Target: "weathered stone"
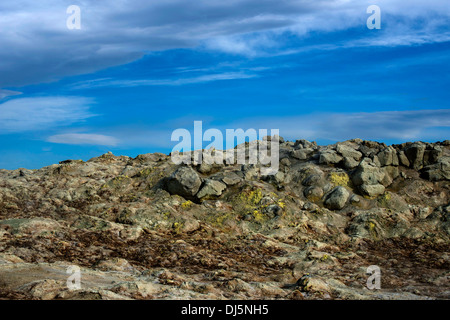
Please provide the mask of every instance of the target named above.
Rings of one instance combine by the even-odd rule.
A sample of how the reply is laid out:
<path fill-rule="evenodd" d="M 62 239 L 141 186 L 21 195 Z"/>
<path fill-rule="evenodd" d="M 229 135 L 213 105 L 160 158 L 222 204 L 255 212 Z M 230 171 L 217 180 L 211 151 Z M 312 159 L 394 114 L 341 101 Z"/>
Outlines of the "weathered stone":
<path fill-rule="evenodd" d="M 322 164 L 337 164 L 343 160 L 343 158 L 336 153 L 337 152 L 327 150 L 329 151 L 327 151 L 321 152 L 319 158 L 319 163 Z"/>
<path fill-rule="evenodd" d="M 348 169 L 352 169 L 357 167 L 359 165 L 359 161 L 358 161 L 351 157 L 345 157 L 344 160 L 344 168 Z"/>
<path fill-rule="evenodd" d="M 378 158 L 381 166 L 398 166 L 399 162 L 396 150 L 391 146 L 390 146 L 385 149 L 379 153 L 377 155 Z"/>
<path fill-rule="evenodd" d="M 405 151 L 399 151 L 398 154 L 399 164 L 403 166 L 408 167 L 410 166 L 410 163 L 408 158 L 404 152 Z"/>
<path fill-rule="evenodd" d="M 361 185 L 360 184 L 359 188 L 363 194 L 364 194 L 370 197 L 375 197 L 380 195 L 384 193 L 385 189 L 385 187 L 381 184 L 373 184 L 371 185 L 365 184 Z"/>
<path fill-rule="evenodd" d="M 432 181 L 450 180 L 450 157 L 445 157 L 447 158 L 441 158 L 438 163 L 424 167 L 422 171 L 421 176 L 425 179 Z"/>
<path fill-rule="evenodd" d="M 430 165 L 435 163 L 438 162 L 443 153 L 443 151 L 441 147 L 437 146 L 433 146 L 432 149 L 428 150 L 425 150 L 424 155 L 424 166 Z"/>
<path fill-rule="evenodd" d="M 200 199 L 208 197 L 216 197 L 221 195 L 222 193 L 226 188 L 226 184 L 223 183 L 219 181 L 208 179 L 206 179 L 204 185 L 197 194 L 197 197 Z"/>
<path fill-rule="evenodd" d="M 172 194 L 179 195 L 188 199 L 193 198 L 198 191 L 202 183 L 202 182 L 197 172 L 190 167 L 182 167 L 177 170 L 168 178 L 167 185 L 167 190 Z"/>
<path fill-rule="evenodd" d="M 410 167 L 411 167 L 417 170 L 422 168 L 423 166 L 423 159 L 425 151 L 426 146 L 424 144 L 420 143 L 414 143 L 406 149 L 404 150 L 407 157 L 410 163 Z"/>
<path fill-rule="evenodd" d="M 336 186 L 327 197 L 324 203 L 326 207 L 332 210 L 338 210 L 343 209 L 345 205 L 350 195 L 350 194 L 347 190 L 347 189 L 341 186 Z"/>
<path fill-rule="evenodd" d="M 226 184 L 230 186 L 238 184 L 242 179 L 242 178 L 238 176 L 235 172 L 228 172 L 224 173 L 224 178 L 223 176 L 222 181 Z"/>
<path fill-rule="evenodd" d="M 372 162 L 366 161 L 362 161 L 356 170 L 352 177 L 353 183 L 357 186 L 364 184 L 369 185 L 374 185 L 378 183 L 383 180 L 385 173 L 378 167 Z"/>
<path fill-rule="evenodd" d="M 352 158 L 358 161 L 359 160 L 362 158 L 362 153 L 354 149 L 349 146 L 342 144 L 338 144 L 337 147 L 337 152 L 343 156 L 343 157 L 347 157 Z"/>
<path fill-rule="evenodd" d="M 300 149 L 291 151 L 291 157 L 301 160 L 305 160 L 309 158 L 310 156 L 314 151 L 314 150 L 310 148 L 305 148 L 307 149 Z"/>
<path fill-rule="evenodd" d="M 320 200 L 323 197 L 324 193 L 323 189 L 317 186 L 310 186 L 304 190 L 304 194 L 307 199 L 311 201 L 316 202 Z"/>

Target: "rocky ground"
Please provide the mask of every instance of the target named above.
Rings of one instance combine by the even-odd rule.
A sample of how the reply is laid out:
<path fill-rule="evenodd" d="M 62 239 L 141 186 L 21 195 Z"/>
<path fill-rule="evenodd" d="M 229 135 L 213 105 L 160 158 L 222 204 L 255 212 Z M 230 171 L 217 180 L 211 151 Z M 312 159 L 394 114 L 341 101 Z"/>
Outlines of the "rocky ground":
<path fill-rule="evenodd" d="M 280 171 L 274 176 L 262 176 L 260 166 L 231 164 L 186 166 L 173 164 L 170 156 L 158 153 L 141 155 L 135 158 L 106 154 L 88 161 L 69 160 L 37 170 L 0 170 L 0 298 L 11 299 L 450 299 L 450 267 L 450 141 L 431 143 L 416 142 L 389 146 L 371 141 L 353 140 L 322 147 L 304 140 L 286 141 L 280 138 Z M 381 290 L 368 290 L 366 269 L 373 264 L 381 268 Z M 81 289 L 71 290 L 67 286 L 67 268 L 75 265 L 81 268 Z"/>

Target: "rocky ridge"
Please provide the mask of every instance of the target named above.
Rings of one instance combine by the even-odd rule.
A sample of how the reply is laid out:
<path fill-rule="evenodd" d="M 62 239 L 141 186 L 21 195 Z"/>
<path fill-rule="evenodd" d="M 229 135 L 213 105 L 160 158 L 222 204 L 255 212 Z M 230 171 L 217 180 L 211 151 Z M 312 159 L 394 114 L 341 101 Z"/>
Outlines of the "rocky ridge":
<path fill-rule="evenodd" d="M 382 143 L 356 139 L 325 146 L 304 140 L 289 141 L 279 138 L 280 161 L 278 174 L 269 176 L 261 175 L 261 166 L 232 164 L 174 165 L 168 155 L 158 153 L 140 155 L 134 158 L 108 153 L 88 161 L 68 160 L 37 170 L 0 170 L 0 298 L 13 299 L 360 299 L 450 299 L 449 271 L 450 213 L 450 141 L 431 143 L 417 142 L 388 146 Z M 366 268 L 378 264 L 382 273 L 382 290 L 368 290 Z M 73 265 L 81 267 L 81 289 L 69 290 L 66 284 L 68 267 Z M 246 143 L 246 149 L 254 148 L 255 143 Z"/>

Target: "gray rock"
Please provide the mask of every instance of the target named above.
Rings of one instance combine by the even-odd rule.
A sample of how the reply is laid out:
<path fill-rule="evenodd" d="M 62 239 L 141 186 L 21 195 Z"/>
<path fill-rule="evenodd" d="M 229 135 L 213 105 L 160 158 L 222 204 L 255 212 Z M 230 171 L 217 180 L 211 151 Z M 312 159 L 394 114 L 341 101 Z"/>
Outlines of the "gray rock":
<path fill-rule="evenodd" d="M 360 164 L 353 175 L 352 178 L 353 183 L 357 186 L 365 184 L 368 185 L 374 185 L 378 183 L 383 180 L 385 174 L 383 170 L 375 165 L 372 161 L 364 160 Z"/>
<path fill-rule="evenodd" d="M 216 180 L 206 179 L 204 185 L 198 193 L 197 192 L 197 197 L 200 199 L 208 197 L 215 197 L 220 196 L 225 189 L 226 189 L 226 185 L 225 184 L 221 182 Z"/>
<path fill-rule="evenodd" d="M 345 157 L 344 160 L 344 168 L 349 169 L 351 169 L 355 168 L 359 165 L 359 161 L 358 161 L 353 158 L 349 157 Z"/>
<path fill-rule="evenodd" d="M 364 184 L 359 186 L 360 191 L 364 194 L 370 197 L 375 197 L 380 195 L 384 193 L 385 191 L 385 187 L 381 184 L 367 185 L 369 184 Z"/>
<path fill-rule="evenodd" d="M 398 154 L 399 164 L 405 166 L 405 167 L 409 167 L 410 166 L 410 162 L 409 162 L 408 158 L 404 152 L 405 151 L 399 151 Z"/>
<path fill-rule="evenodd" d="M 318 174 L 313 174 L 308 176 L 308 177 L 303 180 L 302 184 L 305 186 L 319 185 L 320 184 L 323 182 L 323 174 L 322 174 L 316 173 Z"/>
<path fill-rule="evenodd" d="M 422 168 L 423 166 L 423 159 L 425 151 L 426 146 L 422 143 L 418 142 L 419 143 L 414 143 L 406 149 L 405 148 L 405 153 L 410 163 L 410 167 L 411 167 L 417 170 Z"/>
<path fill-rule="evenodd" d="M 324 193 L 323 189 L 317 186 L 310 186 L 304 190 L 304 196 L 309 200 L 315 202 L 319 201 L 322 197 L 323 197 Z"/>
<path fill-rule="evenodd" d="M 225 173 L 224 174 L 224 178 L 223 176 L 222 181 L 226 184 L 230 186 L 238 184 L 242 179 L 235 173 L 233 172 L 227 172 Z"/>
<path fill-rule="evenodd" d="M 441 147 L 437 146 L 433 146 L 431 150 L 425 150 L 424 155 L 424 166 L 430 165 L 435 163 L 438 162 L 441 157 L 443 153 L 443 151 Z"/>
<path fill-rule="evenodd" d="M 360 160 L 362 157 L 362 153 L 349 146 L 342 144 L 338 144 L 337 147 L 337 152 L 343 156 L 343 157 L 347 157 L 352 158 L 356 160 Z"/>
<path fill-rule="evenodd" d="M 313 149 L 317 147 L 317 143 L 315 142 L 311 142 L 304 139 L 299 139 L 301 140 L 296 140 L 294 146 L 297 149 L 307 148 L 311 148 Z"/>
<path fill-rule="evenodd" d="M 201 179 L 196 171 L 190 167 L 180 167 L 168 178 L 167 185 L 167 190 L 172 194 L 179 195 L 188 199 L 192 199 L 199 190 L 202 183 Z"/>
<path fill-rule="evenodd" d="M 397 166 L 399 165 L 399 161 L 396 150 L 391 146 L 390 146 L 385 149 L 379 153 L 377 155 L 378 158 L 381 166 Z"/>
<path fill-rule="evenodd" d="M 333 210 L 338 210 L 343 209 L 345 205 L 350 195 L 350 194 L 347 190 L 347 189 L 341 186 L 336 186 L 327 197 L 324 203 L 327 208 Z"/>
<path fill-rule="evenodd" d="M 438 163 L 424 167 L 422 171 L 421 176 L 425 179 L 432 181 L 450 180 L 450 160 L 450 159 L 449 157 L 441 158 Z"/>
<path fill-rule="evenodd" d="M 291 157 L 301 160 L 305 160 L 309 158 L 310 156 L 314 151 L 314 150 L 310 148 L 305 148 L 307 149 L 303 149 L 293 150 L 291 153 Z"/>
<path fill-rule="evenodd" d="M 337 164 L 343 160 L 343 158 L 335 152 L 330 150 L 326 150 L 326 151 L 321 152 L 319 158 L 319 163 L 322 164 Z"/>

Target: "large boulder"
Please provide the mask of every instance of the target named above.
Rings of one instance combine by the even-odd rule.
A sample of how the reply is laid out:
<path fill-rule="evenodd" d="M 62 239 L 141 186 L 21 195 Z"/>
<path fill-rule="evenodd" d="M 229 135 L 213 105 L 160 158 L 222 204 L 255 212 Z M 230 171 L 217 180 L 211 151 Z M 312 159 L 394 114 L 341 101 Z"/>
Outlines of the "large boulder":
<path fill-rule="evenodd" d="M 361 162 L 352 177 L 352 180 L 355 186 L 358 186 L 360 191 L 365 195 L 371 197 L 375 197 L 385 192 L 385 187 L 380 183 L 384 182 L 385 175 L 385 171 L 380 168 L 373 162 L 367 159 Z"/>
<path fill-rule="evenodd" d="M 168 178 L 167 185 L 167 190 L 172 194 L 179 195 L 187 199 L 191 199 L 195 197 L 196 193 L 199 191 L 202 181 L 198 174 L 195 170 L 190 167 L 180 167 Z"/>
<path fill-rule="evenodd" d="M 348 198 L 349 198 L 350 194 L 347 190 L 347 189 L 341 186 L 336 186 L 327 197 L 324 203 L 327 208 L 333 210 L 339 210 L 343 208 L 347 202 Z"/>
<path fill-rule="evenodd" d="M 414 143 L 405 149 L 405 154 L 407 157 L 410 163 L 410 167 L 417 170 L 422 168 L 423 166 L 423 160 L 426 147 L 425 144 L 418 142 L 419 143 Z"/>
<path fill-rule="evenodd" d="M 397 155 L 397 151 L 391 146 L 389 146 L 379 153 L 377 155 L 379 161 L 381 166 L 398 166 L 399 164 L 399 160 Z"/>
<path fill-rule="evenodd" d="M 376 164 L 369 160 L 366 160 L 361 162 L 356 170 L 353 175 L 352 178 L 353 183 L 357 186 L 365 184 L 370 185 L 374 185 L 378 183 L 383 180 L 385 174 L 383 170 L 376 165 Z"/>

